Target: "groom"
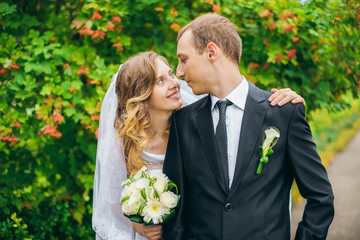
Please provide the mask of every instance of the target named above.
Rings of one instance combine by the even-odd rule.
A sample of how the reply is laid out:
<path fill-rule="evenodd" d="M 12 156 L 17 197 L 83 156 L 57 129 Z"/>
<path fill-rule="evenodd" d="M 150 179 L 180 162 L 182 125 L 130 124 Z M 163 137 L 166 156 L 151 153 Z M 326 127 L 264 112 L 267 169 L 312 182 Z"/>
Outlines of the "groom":
<path fill-rule="evenodd" d="M 236 239 L 252 240 L 265 239 L 277 240 L 290 239 L 289 192 L 295 178 L 301 194 L 307 201 L 302 221 L 299 224 L 295 239 L 325 239 L 334 214 L 332 189 L 312 138 L 311 131 L 304 117 L 304 104 L 287 104 L 282 107 L 271 107 L 268 100 L 270 93 L 259 89 L 244 78 L 239 71 L 242 43 L 235 26 L 227 19 L 215 14 L 207 14 L 196 19 L 183 28 L 178 35 L 178 46 L 177 51 L 179 62 L 177 69 L 177 75 L 186 81 L 195 94 L 208 94 L 210 95 L 189 106 L 178 111 L 173 115 L 167 152 L 164 165 L 164 171 L 178 186 L 182 197 L 179 210 L 175 218 L 164 225 L 163 239 L 231 240 Z M 264 164 L 260 174 L 256 174 L 260 158 L 258 150 L 265 130 L 272 125 L 280 130 L 280 137 L 273 149 L 274 153 L 269 158 L 268 163 Z"/>

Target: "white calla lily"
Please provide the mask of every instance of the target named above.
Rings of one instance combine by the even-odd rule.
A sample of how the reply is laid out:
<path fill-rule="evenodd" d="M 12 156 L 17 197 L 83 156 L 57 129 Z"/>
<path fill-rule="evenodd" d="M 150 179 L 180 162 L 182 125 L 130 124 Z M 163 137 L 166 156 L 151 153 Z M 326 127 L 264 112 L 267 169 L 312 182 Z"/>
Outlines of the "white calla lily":
<path fill-rule="evenodd" d="M 145 188 L 149 186 L 149 179 L 145 178 L 142 178 L 138 180 L 135 184 L 135 186 L 139 189 Z"/>
<path fill-rule="evenodd" d="M 278 138 L 280 138 L 280 132 L 277 128 L 272 126 L 272 127 L 267 128 L 264 133 L 263 140 L 264 138 L 262 146 L 260 146 L 259 155 L 260 153 L 260 161 L 257 169 L 256 174 L 260 174 L 264 163 L 268 163 L 269 158 L 267 157 L 273 153 L 273 149 L 272 151 L 273 146 L 277 143 Z"/>
<path fill-rule="evenodd" d="M 143 172 L 144 172 L 148 169 L 146 168 L 148 167 L 144 166 L 134 175 L 135 180 L 139 180 Z"/>
<path fill-rule="evenodd" d="M 128 204 L 131 205 L 137 202 L 139 202 L 139 201 L 142 197 L 141 193 L 139 192 L 141 191 L 136 191 L 132 193 L 129 200 L 128 199 Z"/>
<path fill-rule="evenodd" d="M 263 146 L 263 150 L 265 155 L 267 154 L 269 150 L 271 145 L 273 142 L 275 138 L 279 138 L 280 136 L 280 134 L 278 130 L 273 127 L 271 127 L 265 130 L 265 139 L 262 146 Z"/>

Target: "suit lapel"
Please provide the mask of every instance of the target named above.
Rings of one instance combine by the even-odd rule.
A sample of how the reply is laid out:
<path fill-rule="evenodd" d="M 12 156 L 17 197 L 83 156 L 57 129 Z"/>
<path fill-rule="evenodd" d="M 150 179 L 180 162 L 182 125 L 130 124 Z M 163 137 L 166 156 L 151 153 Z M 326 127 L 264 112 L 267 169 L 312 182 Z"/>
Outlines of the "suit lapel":
<path fill-rule="evenodd" d="M 242 180 L 247 168 L 254 150 L 257 151 L 258 147 L 256 143 L 260 135 L 268 104 L 263 93 L 259 89 L 249 82 L 249 90 L 244 111 L 241 129 L 240 137 L 235 170 L 233 182 L 230 190 L 229 199 L 235 191 Z"/>
<path fill-rule="evenodd" d="M 220 163 L 218 158 L 218 154 L 215 137 L 213 124 L 211 112 L 211 99 L 209 95 L 201 107 L 197 116 L 196 121 L 196 127 L 198 131 L 204 151 L 212 169 L 216 178 L 224 192 L 226 193 L 224 179 L 221 169 Z"/>

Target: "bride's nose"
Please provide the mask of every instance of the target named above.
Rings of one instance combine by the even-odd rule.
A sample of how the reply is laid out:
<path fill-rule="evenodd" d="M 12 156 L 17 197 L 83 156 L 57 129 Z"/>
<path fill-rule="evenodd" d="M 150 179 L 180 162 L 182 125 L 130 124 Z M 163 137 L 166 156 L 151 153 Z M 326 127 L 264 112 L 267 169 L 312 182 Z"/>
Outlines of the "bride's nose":
<path fill-rule="evenodd" d="M 169 85 L 170 89 L 175 88 L 179 88 L 180 84 L 178 79 L 175 77 L 173 78 L 171 78 L 170 81 Z"/>

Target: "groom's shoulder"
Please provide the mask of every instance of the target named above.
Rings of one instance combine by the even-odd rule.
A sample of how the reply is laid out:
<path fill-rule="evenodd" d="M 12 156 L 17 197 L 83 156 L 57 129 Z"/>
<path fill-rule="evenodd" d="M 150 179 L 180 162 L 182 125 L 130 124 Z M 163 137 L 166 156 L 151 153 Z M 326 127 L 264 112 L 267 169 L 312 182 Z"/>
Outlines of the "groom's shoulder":
<path fill-rule="evenodd" d="M 193 103 L 181 108 L 174 113 L 175 117 L 179 118 L 180 117 L 188 117 L 192 115 L 193 115 L 199 111 L 202 106 L 206 103 L 208 96 L 206 96 Z"/>
<path fill-rule="evenodd" d="M 188 112 L 186 113 L 193 111 L 198 111 L 203 105 L 204 104 L 205 104 L 209 96 L 204 96 L 204 97 L 191 104 L 188 105 L 182 108 L 175 113 L 177 113 Z"/>
<path fill-rule="evenodd" d="M 263 98 L 267 103 L 266 104 L 268 108 L 273 108 L 276 112 L 283 113 L 286 115 L 292 115 L 295 109 L 297 109 L 301 111 L 302 108 L 304 108 L 304 105 L 300 103 L 298 104 L 294 104 L 290 102 L 287 103 L 281 106 L 275 105 L 277 106 L 272 106 L 270 101 L 268 101 L 268 99 L 273 93 L 270 92 L 253 85 L 252 90 L 258 92 L 255 94 L 262 96 L 259 99 Z"/>

